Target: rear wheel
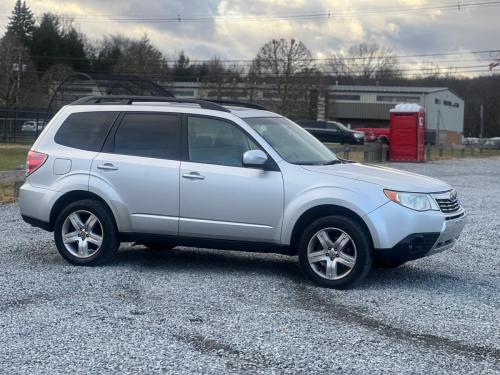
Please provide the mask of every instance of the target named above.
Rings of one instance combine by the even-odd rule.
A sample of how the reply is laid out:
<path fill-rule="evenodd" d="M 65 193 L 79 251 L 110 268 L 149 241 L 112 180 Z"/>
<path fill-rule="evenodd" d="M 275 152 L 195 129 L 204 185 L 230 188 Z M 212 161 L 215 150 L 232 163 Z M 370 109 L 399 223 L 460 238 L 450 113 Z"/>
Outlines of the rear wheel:
<path fill-rule="evenodd" d="M 352 286 L 363 279 L 371 268 L 372 262 L 372 247 L 370 239 L 365 230 L 355 221 L 347 217 L 334 215 L 322 218 L 315 221 L 307 227 L 302 236 L 299 245 L 299 260 L 301 267 L 308 277 L 321 286 L 332 288 L 343 289 Z"/>
<path fill-rule="evenodd" d="M 101 264 L 111 259 L 114 255 L 119 247 L 119 243 L 114 224 L 113 219 L 106 209 L 100 202 L 93 200 L 81 200 L 72 203 L 62 210 L 56 221 L 54 231 L 54 236 L 57 248 L 60 254 L 69 262 L 76 265 L 91 266 Z"/>

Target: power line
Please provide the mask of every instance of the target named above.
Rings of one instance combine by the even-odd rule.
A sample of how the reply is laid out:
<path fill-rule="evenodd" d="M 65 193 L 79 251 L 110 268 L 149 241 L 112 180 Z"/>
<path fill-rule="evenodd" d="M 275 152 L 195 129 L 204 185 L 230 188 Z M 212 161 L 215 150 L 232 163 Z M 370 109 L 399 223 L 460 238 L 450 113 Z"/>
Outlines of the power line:
<path fill-rule="evenodd" d="M 461 51 L 451 52 L 439 52 L 423 54 L 393 55 L 386 55 L 376 56 L 376 59 L 391 58 L 401 59 L 414 58 L 441 57 L 452 56 L 475 55 L 500 53 L 500 49 L 493 49 L 491 50 Z M 296 59 L 296 61 L 310 61 L 314 62 L 321 61 L 329 62 L 334 61 L 352 61 L 373 59 L 374 57 L 366 56 L 354 57 L 344 56 L 346 57 L 331 58 L 322 58 L 300 59 Z M 90 59 L 88 57 L 54 56 L 32 55 L 29 57 L 36 59 L 50 59 L 72 61 L 85 61 Z M 254 59 L 217 59 L 217 62 L 224 63 L 252 63 Z M 214 62 L 214 59 L 190 59 L 189 64 L 210 63 Z M 492 59 L 482 57 L 475 59 L 469 59 L 469 61 L 489 61 Z M 165 59 L 161 62 L 173 63 L 177 62 L 177 59 Z M 100 59 L 100 61 L 115 61 L 115 59 L 109 58 L 107 59 Z M 445 62 L 452 62 L 458 60 L 454 59 Z"/>
<path fill-rule="evenodd" d="M 392 72 L 406 76 L 421 76 L 427 74 L 431 75 L 454 74 L 461 74 L 482 72 L 495 74 L 489 70 L 488 65 L 472 65 L 470 66 L 466 66 L 438 71 L 440 69 L 396 69 Z M 341 73 L 333 71 L 314 72 L 298 72 L 293 74 L 293 77 L 317 77 L 319 72 L 320 74 L 342 77 L 350 77 L 352 76 L 363 77 L 363 72 L 357 71 L 346 73 Z M 116 74 L 127 75 L 146 75 L 152 77 L 164 77 L 165 74 L 158 73 L 140 72 L 131 70 L 129 71 L 122 71 L 116 72 Z M 283 77 L 287 76 L 283 74 L 267 73 L 263 73 L 261 74 L 254 74 L 258 77 L 268 78 L 269 77 Z M 33 69 L 23 71 L 23 73 L 33 73 L 42 74 L 47 72 Z M 95 74 L 102 74 L 102 72 L 89 70 L 81 70 L 80 73 Z M 222 72 L 217 75 L 222 76 L 234 75 L 234 73 Z"/>
<path fill-rule="evenodd" d="M 247 16 L 243 15 L 196 16 L 185 16 L 179 15 L 172 17 L 144 17 L 130 16 L 126 17 L 100 16 L 89 17 L 72 15 L 61 16 L 61 18 L 73 19 L 83 22 L 108 22 L 141 23 L 198 23 L 219 21 L 230 22 L 253 22 L 279 20 L 326 20 L 337 18 L 393 14 L 415 13 L 426 12 L 436 10 L 449 11 L 454 10 L 461 11 L 462 9 L 481 8 L 496 6 L 500 5 L 500 1 L 491 1 L 465 1 L 460 3 L 460 7 L 457 7 L 457 3 L 440 3 L 431 5 L 416 7 L 392 7 L 376 8 L 368 10 L 336 11 L 311 12 L 307 13 L 287 14 L 264 14 Z M 9 15 L 1 15 L 5 18 Z M 38 20 L 43 16 L 37 16 Z"/>

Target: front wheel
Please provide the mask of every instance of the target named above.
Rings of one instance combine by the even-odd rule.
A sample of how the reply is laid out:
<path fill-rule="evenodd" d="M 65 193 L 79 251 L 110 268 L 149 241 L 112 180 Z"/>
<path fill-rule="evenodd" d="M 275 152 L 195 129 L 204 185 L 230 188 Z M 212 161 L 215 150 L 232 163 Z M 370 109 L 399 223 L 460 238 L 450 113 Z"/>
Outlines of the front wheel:
<path fill-rule="evenodd" d="M 54 231 L 54 236 L 57 248 L 60 254 L 69 262 L 75 265 L 90 266 L 101 264 L 111 259 L 114 255 L 119 247 L 119 243 L 112 217 L 99 201 L 92 200 L 80 200 L 70 204 L 61 211 L 56 221 Z"/>
<path fill-rule="evenodd" d="M 343 289 L 350 287 L 363 279 L 371 268 L 373 255 L 371 242 L 366 230 L 355 221 L 347 217 L 334 215 L 318 219 L 309 225 L 304 232 L 299 243 L 299 261 L 302 269 L 307 276 L 319 285 L 330 288 Z"/>

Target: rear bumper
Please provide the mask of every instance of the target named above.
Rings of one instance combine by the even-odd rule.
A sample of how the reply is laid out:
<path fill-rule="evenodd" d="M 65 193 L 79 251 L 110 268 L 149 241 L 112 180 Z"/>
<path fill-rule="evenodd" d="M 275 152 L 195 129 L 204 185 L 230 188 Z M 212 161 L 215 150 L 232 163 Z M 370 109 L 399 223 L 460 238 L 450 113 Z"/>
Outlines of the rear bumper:
<path fill-rule="evenodd" d="M 452 248 L 457 241 L 466 223 L 466 212 L 464 211 L 454 216 L 446 217 L 444 221 L 440 232 L 413 233 L 409 235 L 399 242 L 394 247 L 387 249 L 375 249 L 374 254 L 375 260 L 389 261 L 395 263 L 399 263 L 417 259 L 439 253 Z"/>
<path fill-rule="evenodd" d="M 26 182 L 20 187 L 19 204 L 20 212 L 25 221 L 35 226 L 43 228 L 45 226 L 39 223 L 50 223 L 50 213 L 53 206 L 57 199 L 62 196 L 62 193 L 60 192 L 38 187 Z"/>

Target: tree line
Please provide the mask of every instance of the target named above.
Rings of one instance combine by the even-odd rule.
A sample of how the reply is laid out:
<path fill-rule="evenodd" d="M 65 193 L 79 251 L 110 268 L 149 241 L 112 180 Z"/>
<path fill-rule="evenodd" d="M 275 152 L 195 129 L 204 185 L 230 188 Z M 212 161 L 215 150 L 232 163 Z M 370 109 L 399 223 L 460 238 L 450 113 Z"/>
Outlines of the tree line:
<path fill-rule="evenodd" d="M 264 44 L 248 64 L 227 63 L 216 57 L 206 61 L 193 61 L 183 51 L 168 59 L 146 36 L 136 39 L 120 35 L 107 35 L 97 42 L 90 42 L 73 20 L 48 12 L 36 18 L 25 1 L 17 0 L 3 36 L 0 40 L 0 106 L 44 106 L 60 81 L 73 73 L 136 75 L 160 83 L 176 81 L 200 82 L 214 92 L 217 97 L 228 96 L 237 84 L 242 82 L 256 86 L 265 86 L 276 93 L 275 110 L 287 115 L 305 111 L 297 103 L 310 103 L 309 92 L 334 84 L 372 85 L 437 86 L 448 87 L 465 99 L 465 135 L 477 135 L 479 131 L 479 106 L 484 105 L 485 111 L 484 124 L 485 136 L 500 135 L 500 76 L 468 78 L 459 78 L 432 66 L 425 66 L 419 74 L 408 74 L 408 68 L 402 67 L 396 54 L 389 48 L 373 43 L 363 43 L 353 46 L 343 53 L 335 53 L 323 64 L 318 64 L 304 42 L 292 39 L 274 39 Z"/>

